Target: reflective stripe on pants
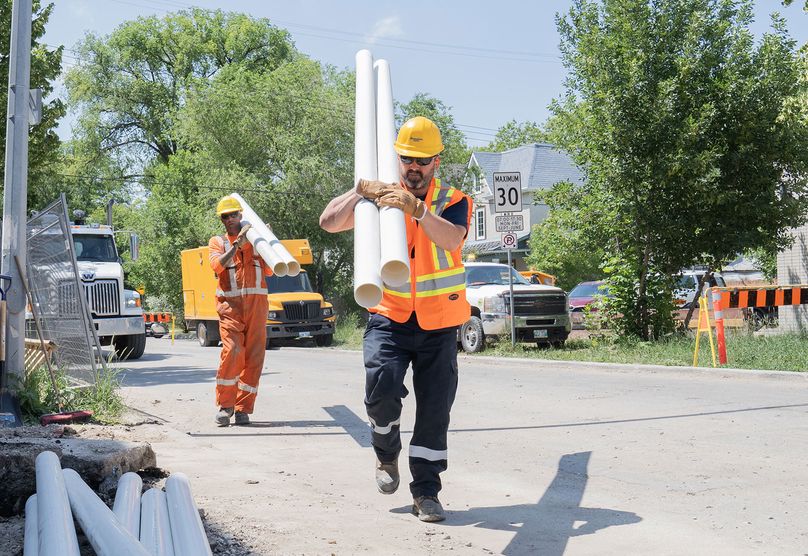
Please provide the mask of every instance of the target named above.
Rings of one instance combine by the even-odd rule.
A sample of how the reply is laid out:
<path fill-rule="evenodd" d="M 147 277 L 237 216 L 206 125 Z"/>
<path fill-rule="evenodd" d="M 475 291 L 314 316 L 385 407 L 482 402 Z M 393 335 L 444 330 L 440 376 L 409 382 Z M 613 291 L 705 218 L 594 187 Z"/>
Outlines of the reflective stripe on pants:
<path fill-rule="evenodd" d="M 401 324 L 381 315 L 372 314 L 365 331 L 363 347 L 366 372 L 366 409 L 372 425 L 372 442 L 379 461 L 388 462 L 396 459 L 401 449 L 399 422 L 402 408 L 402 399 L 409 393 L 403 383 L 408 368 L 412 362 L 416 409 L 416 416 L 409 454 L 409 464 L 413 479 L 409 487 L 413 496 L 436 496 L 441 489 L 440 473 L 447 469 L 447 437 L 450 410 L 455 397 L 458 382 L 457 363 L 457 328 L 428 331 L 423 330 L 418 326 L 414 316 L 406 323 Z"/>

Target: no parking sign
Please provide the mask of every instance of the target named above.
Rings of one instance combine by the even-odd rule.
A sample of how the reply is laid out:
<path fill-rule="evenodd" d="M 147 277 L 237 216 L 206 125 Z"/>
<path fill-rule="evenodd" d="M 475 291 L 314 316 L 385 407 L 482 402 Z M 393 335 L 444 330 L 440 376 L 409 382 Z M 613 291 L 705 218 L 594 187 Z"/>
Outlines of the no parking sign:
<path fill-rule="evenodd" d="M 515 233 L 510 232 L 506 233 L 503 233 L 501 237 L 501 247 L 505 250 L 509 250 L 516 249 L 517 245 L 517 238 Z"/>

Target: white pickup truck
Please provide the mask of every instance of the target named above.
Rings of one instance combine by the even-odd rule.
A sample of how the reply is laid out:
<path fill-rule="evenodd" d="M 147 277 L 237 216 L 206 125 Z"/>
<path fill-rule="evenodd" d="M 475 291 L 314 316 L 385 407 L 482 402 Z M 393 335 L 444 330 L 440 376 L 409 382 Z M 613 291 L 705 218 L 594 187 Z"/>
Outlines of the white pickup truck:
<path fill-rule="evenodd" d="M 567 296 L 562 289 L 552 286 L 532 284 L 515 270 L 504 264 L 476 262 L 466 262 L 466 294 L 471 307 L 472 317 L 460 327 L 458 340 L 464 351 L 471 353 L 483 351 L 487 337 L 510 338 L 512 317 L 515 325 L 517 341 L 533 341 L 540 345 L 563 346 L 571 330 Z M 513 278 L 514 316 L 510 315 L 510 294 L 508 276 L 509 271 Z"/>

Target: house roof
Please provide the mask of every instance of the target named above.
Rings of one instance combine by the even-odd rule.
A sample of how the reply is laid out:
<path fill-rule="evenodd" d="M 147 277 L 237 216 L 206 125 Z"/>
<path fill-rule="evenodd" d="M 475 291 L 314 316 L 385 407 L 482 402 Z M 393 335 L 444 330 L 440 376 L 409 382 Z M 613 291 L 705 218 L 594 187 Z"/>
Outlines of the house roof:
<path fill-rule="evenodd" d="M 493 184 L 493 172 L 521 172 L 523 190 L 529 190 L 550 189 L 556 183 L 563 181 L 570 181 L 575 184 L 581 184 L 584 180 L 583 174 L 565 151 L 559 149 L 553 145 L 545 143 L 535 143 L 522 146 L 499 153 L 494 152 L 478 151 L 473 152 L 469 166 L 476 163 L 483 171 L 487 184 Z"/>

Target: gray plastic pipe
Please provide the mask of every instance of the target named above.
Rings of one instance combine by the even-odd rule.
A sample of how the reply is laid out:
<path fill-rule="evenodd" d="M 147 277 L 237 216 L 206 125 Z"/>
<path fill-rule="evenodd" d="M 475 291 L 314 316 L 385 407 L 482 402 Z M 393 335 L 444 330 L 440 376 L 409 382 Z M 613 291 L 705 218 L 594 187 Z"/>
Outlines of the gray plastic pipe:
<path fill-rule="evenodd" d="M 35 461 L 37 499 L 37 522 L 38 556 L 80 556 L 75 527 L 71 513 L 64 479 L 59 458 L 54 452 L 44 451 L 38 455 Z"/>
<path fill-rule="evenodd" d="M 171 530 L 175 556 L 197 556 L 212 555 L 210 547 L 199 513 L 192 496 L 188 477 L 183 473 L 174 473 L 166 481 L 165 486 Z"/>
<path fill-rule="evenodd" d="M 152 488 L 144 492 L 141 499 L 140 542 L 152 556 L 175 556 L 172 539 L 166 495 L 161 489 Z"/>
<path fill-rule="evenodd" d="M 23 556 L 38 556 L 38 542 L 37 503 L 37 495 L 35 494 L 28 498 L 25 505 L 24 547 L 23 552 Z"/>
<path fill-rule="evenodd" d="M 113 512 L 119 521 L 133 537 L 138 538 L 140 530 L 141 508 L 142 479 L 139 475 L 133 472 L 127 472 L 119 479 L 113 507 Z"/>
<path fill-rule="evenodd" d="M 114 514 L 81 478 L 77 472 L 71 469 L 64 469 L 63 474 L 71 508 L 84 533 L 98 556 L 149 556 L 149 554 L 136 538 L 118 521 Z"/>

